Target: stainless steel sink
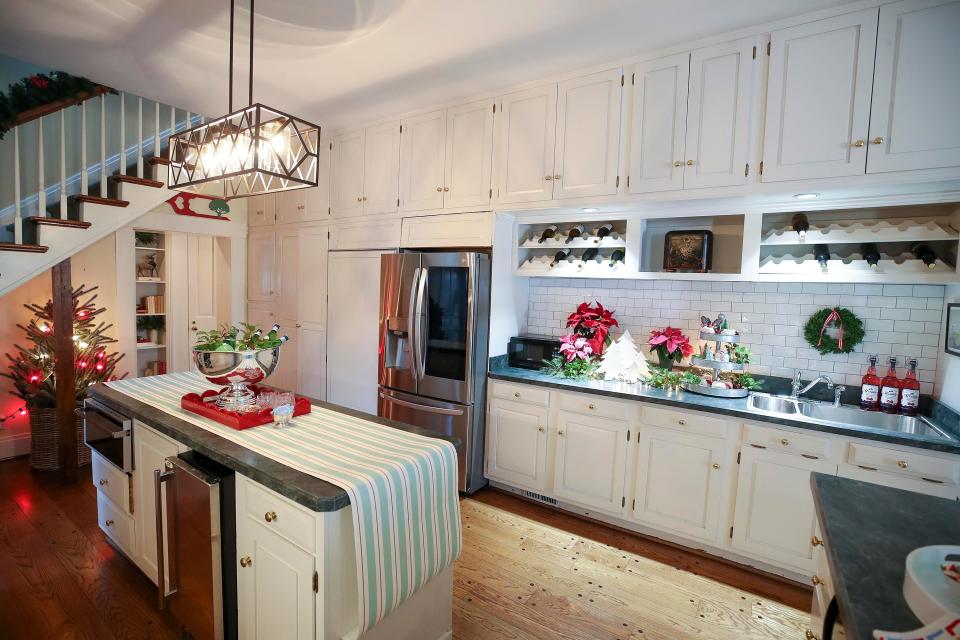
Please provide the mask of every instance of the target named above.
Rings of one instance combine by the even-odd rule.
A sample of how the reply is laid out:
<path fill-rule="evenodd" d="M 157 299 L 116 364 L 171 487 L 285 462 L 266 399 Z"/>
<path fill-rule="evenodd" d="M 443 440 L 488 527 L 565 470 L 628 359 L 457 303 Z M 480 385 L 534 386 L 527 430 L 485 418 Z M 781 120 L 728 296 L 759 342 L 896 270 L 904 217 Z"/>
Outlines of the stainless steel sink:
<path fill-rule="evenodd" d="M 954 439 L 923 416 L 911 417 L 862 410 L 857 407 L 845 405 L 836 406 L 832 404 L 788 396 L 779 396 L 759 393 L 755 393 L 750 396 L 748 403 L 750 409 L 759 413 L 819 424 L 844 427 L 860 427 L 935 438 Z"/>

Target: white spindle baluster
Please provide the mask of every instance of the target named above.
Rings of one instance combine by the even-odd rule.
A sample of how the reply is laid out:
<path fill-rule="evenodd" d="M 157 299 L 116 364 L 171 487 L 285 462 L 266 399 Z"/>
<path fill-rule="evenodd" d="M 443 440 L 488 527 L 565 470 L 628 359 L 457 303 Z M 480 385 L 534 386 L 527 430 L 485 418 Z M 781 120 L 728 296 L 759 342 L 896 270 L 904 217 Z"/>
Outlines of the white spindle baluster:
<path fill-rule="evenodd" d="M 137 178 L 144 178 L 143 164 L 143 98 L 138 96 L 137 140 L 137 155 L 136 159 L 137 169 Z"/>
<path fill-rule="evenodd" d="M 59 217 L 63 219 L 67 219 L 67 197 L 66 190 L 67 186 L 66 175 L 66 160 L 65 149 L 66 145 L 65 136 L 65 125 L 64 121 L 66 109 L 60 109 L 59 120 L 60 130 L 59 135 L 60 191 L 59 189 L 60 201 Z"/>
<path fill-rule="evenodd" d="M 80 186 L 80 192 L 83 196 L 88 194 L 88 180 L 87 157 L 87 139 L 86 116 L 86 101 L 82 101 L 80 107 L 80 117 L 81 121 L 80 128 Z"/>
<path fill-rule="evenodd" d="M 100 140 L 100 183 L 99 187 L 100 197 L 106 197 L 107 193 L 107 171 L 106 140 L 105 113 L 106 94 L 101 94 L 100 107 L 100 126 L 99 130 Z"/>
<path fill-rule="evenodd" d="M 160 103 L 155 101 L 154 127 L 155 129 L 153 156 L 159 158 L 161 155 L 161 149 L 160 145 L 161 141 L 160 136 Z"/>
<path fill-rule="evenodd" d="M 44 152 L 43 129 L 43 117 L 37 118 L 38 128 L 38 211 L 37 215 L 42 216 L 46 216 L 46 198 L 44 180 Z"/>
<path fill-rule="evenodd" d="M 185 129 L 190 129 L 192 126 L 192 117 L 193 117 L 192 113 L 188 111 L 186 114 L 186 124 Z"/>
<path fill-rule="evenodd" d="M 120 129 L 119 144 L 120 148 L 118 164 L 118 175 L 126 175 L 127 168 L 126 157 L 125 132 L 125 92 L 120 91 L 120 110 L 119 125 Z"/>
<path fill-rule="evenodd" d="M 14 208 L 15 215 L 14 220 L 14 242 L 18 244 L 22 242 L 22 222 L 21 205 L 20 172 L 20 165 L 19 126 L 13 126 L 13 150 Z"/>
<path fill-rule="evenodd" d="M 169 134 L 172 136 L 176 131 L 176 114 L 175 109 L 172 105 L 170 108 L 170 125 Z M 170 139 L 168 135 L 168 141 L 167 158 L 172 159 L 173 150 L 170 143 Z"/>

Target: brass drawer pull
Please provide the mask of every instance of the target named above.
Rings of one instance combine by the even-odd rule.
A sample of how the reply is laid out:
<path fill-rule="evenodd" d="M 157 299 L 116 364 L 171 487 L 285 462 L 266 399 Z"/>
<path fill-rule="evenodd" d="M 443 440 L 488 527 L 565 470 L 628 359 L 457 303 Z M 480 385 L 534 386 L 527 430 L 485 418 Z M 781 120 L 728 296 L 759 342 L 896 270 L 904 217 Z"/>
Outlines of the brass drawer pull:
<path fill-rule="evenodd" d="M 902 469 L 906 469 L 908 468 L 908 464 L 906 461 L 902 460 L 898 460 L 897 462 L 897 466 Z"/>
<path fill-rule="evenodd" d="M 683 419 L 679 419 L 678 421 L 678 425 L 683 426 L 686 424 L 685 420 Z"/>
<path fill-rule="evenodd" d="M 267 523 L 268 522 L 272 522 L 276 521 L 278 517 L 275 511 L 270 511 L 266 512 L 264 517 Z"/>
<path fill-rule="evenodd" d="M 713 469 L 718 470 L 720 469 L 720 464 L 718 463 L 713 463 L 712 466 Z"/>
<path fill-rule="evenodd" d="M 245 556 L 240 559 L 241 568 L 242 567 L 246 568 L 252 566 L 252 560 L 249 556 Z"/>
<path fill-rule="evenodd" d="M 780 440 L 780 444 L 784 446 L 789 446 L 789 441 L 787 438 L 783 438 Z"/>

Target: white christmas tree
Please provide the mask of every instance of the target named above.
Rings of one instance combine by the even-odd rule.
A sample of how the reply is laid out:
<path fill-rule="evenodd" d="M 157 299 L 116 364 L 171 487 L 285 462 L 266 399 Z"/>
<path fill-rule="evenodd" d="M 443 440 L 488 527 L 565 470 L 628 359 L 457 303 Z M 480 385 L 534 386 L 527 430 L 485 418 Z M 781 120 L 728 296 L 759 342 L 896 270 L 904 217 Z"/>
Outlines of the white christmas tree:
<path fill-rule="evenodd" d="M 635 383 L 647 378 L 649 374 L 649 367 L 645 358 L 639 351 L 628 331 L 624 331 L 621 337 L 604 350 L 598 370 L 603 375 L 605 380 L 618 380 L 626 382 Z"/>

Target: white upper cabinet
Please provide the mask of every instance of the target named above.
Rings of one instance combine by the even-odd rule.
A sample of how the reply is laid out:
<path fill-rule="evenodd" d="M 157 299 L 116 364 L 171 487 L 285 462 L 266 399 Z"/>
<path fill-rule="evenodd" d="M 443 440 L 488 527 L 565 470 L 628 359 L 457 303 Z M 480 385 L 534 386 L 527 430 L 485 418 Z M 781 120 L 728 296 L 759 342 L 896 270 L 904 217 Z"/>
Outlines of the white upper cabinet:
<path fill-rule="evenodd" d="M 552 84 L 502 96 L 497 102 L 500 107 L 496 125 L 497 132 L 497 188 L 499 201 L 505 203 L 518 203 L 553 199 L 553 188 L 557 84 Z"/>
<path fill-rule="evenodd" d="M 445 133 L 446 137 L 445 171 L 444 176 L 444 207 L 448 209 L 468 207 L 490 209 L 494 113 L 492 100 L 484 100 L 447 109 Z"/>
<path fill-rule="evenodd" d="M 960 116 L 957 111 L 960 100 L 960 2 L 939 0 L 907 0 L 880 7 L 872 108 L 870 119 L 867 173 L 960 166 Z"/>
<path fill-rule="evenodd" d="M 399 184 L 400 122 L 389 122 L 375 127 L 368 127 L 365 132 L 363 184 L 362 201 L 364 215 L 376 215 L 392 213 L 398 211 Z"/>
<path fill-rule="evenodd" d="M 683 185 L 683 175 L 689 63 L 690 54 L 684 53 L 637 64 L 632 75 L 633 89 L 632 127 L 630 139 L 630 159 L 628 192 L 639 193 L 681 189 Z"/>
<path fill-rule="evenodd" d="M 444 164 L 446 129 L 447 120 L 445 109 L 405 119 L 402 123 L 403 130 L 401 136 L 401 173 L 400 192 L 401 204 L 404 211 L 422 211 L 442 209 L 444 202 L 443 186 L 445 181 Z"/>
<path fill-rule="evenodd" d="M 247 297 L 248 301 L 267 302 L 273 301 L 275 285 L 275 243 L 276 235 L 273 231 L 265 230 L 259 230 L 248 233 L 247 244 Z"/>
<path fill-rule="evenodd" d="M 305 220 L 327 220 L 330 213 L 330 178 L 332 147 L 332 142 L 328 140 L 321 140 L 319 144 L 317 164 L 318 187 L 303 190 L 303 196 Z"/>
<path fill-rule="evenodd" d="M 869 9 L 772 32 L 763 157 L 763 181 L 775 181 L 859 175 L 865 173 L 878 9 Z"/>
<path fill-rule="evenodd" d="M 618 171 L 623 75 L 622 68 L 617 68 L 559 83 L 558 91 L 554 187 L 554 198 L 611 195 L 618 193 Z"/>
<path fill-rule="evenodd" d="M 274 225 L 275 221 L 275 197 L 271 194 L 252 196 L 247 199 L 247 209 L 248 225 L 249 227 Z"/>
<path fill-rule="evenodd" d="M 362 215 L 363 209 L 364 135 L 363 129 L 334 137 L 331 159 L 331 208 L 333 217 L 354 217 Z"/>
<path fill-rule="evenodd" d="M 751 133 L 751 109 L 754 56 L 759 45 L 759 38 L 748 38 L 692 51 L 690 60 L 689 90 L 686 123 L 683 181 L 684 188 L 696 188 L 741 185 L 745 183 Z"/>

